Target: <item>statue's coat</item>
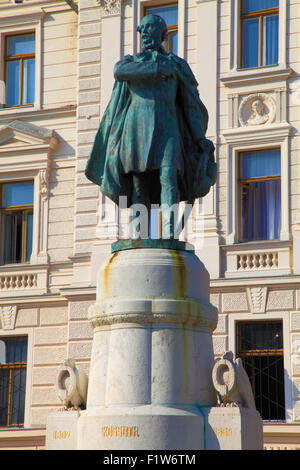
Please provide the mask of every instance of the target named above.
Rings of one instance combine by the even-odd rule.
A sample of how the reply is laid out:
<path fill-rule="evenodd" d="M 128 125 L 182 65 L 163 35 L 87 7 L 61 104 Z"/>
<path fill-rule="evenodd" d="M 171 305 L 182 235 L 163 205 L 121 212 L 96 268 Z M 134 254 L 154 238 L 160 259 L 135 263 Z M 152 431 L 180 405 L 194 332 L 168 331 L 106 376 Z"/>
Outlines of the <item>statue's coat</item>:
<path fill-rule="evenodd" d="M 114 72 L 116 79 L 111 98 L 100 124 L 86 168 L 86 177 L 101 187 L 102 192 L 118 204 L 120 196 L 127 196 L 127 205 L 131 206 L 132 184 L 132 174 L 142 172 L 152 176 L 151 185 L 152 189 L 151 204 L 160 204 L 160 185 L 157 170 L 163 166 L 176 166 L 178 174 L 178 186 L 181 200 L 193 202 L 195 198 L 205 196 L 216 179 L 216 166 L 214 162 L 213 144 L 205 139 L 208 119 L 208 113 L 198 94 L 197 83 L 191 70 L 187 63 L 172 53 L 168 54 L 161 47 L 158 52 L 145 51 L 134 56 L 127 56 L 116 64 Z M 165 79 L 158 74 L 158 60 L 171 61 L 175 75 Z M 199 143 L 203 138 L 206 143 L 205 151 L 200 149 Z"/>

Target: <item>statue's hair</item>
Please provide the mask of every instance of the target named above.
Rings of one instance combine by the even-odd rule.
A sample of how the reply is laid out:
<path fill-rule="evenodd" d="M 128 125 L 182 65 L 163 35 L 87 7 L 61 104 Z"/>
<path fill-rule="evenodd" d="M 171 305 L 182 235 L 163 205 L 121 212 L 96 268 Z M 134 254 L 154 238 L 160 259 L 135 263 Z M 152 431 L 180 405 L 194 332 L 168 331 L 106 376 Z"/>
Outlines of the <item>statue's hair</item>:
<path fill-rule="evenodd" d="M 168 29 L 167 30 L 167 25 L 164 19 L 158 15 L 152 14 L 150 14 L 143 18 L 143 19 L 147 17 L 147 16 L 151 17 L 151 16 L 156 18 L 159 20 L 159 24 L 161 29 L 162 35 L 162 42 L 165 40 Z M 140 24 L 137 28 L 137 32 L 141 33 L 140 32 Z"/>

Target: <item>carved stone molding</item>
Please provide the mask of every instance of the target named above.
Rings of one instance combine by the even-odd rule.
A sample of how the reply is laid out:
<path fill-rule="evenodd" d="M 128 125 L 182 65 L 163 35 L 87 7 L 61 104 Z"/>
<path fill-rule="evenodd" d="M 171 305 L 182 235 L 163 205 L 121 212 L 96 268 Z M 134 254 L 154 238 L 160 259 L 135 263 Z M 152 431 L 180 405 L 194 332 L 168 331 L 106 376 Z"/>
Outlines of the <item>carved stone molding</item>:
<path fill-rule="evenodd" d="M 251 313 L 265 313 L 266 309 L 267 287 L 254 287 L 250 288 L 247 288 L 248 297 L 250 306 Z"/>
<path fill-rule="evenodd" d="M 48 196 L 48 178 L 49 174 L 48 169 L 43 169 L 39 171 L 40 185 L 40 194 L 43 201 L 47 200 Z"/>
<path fill-rule="evenodd" d="M 122 0 L 97 0 L 97 2 L 101 5 L 102 9 L 102 14 L 103 16 L 107 16 L 120 15 L 121 13 L 122 4 Z"/>
<path fill-rule="evenodd" d="M 2 329 L 7 330 L 12 330 L 15 328 L 15 324 L 17 312 L 17 306 L 13 305 L 6 305 L 0 307 L 1 325 Z"/>
<path fill-rule="evenodd" d="M 238 111 L 238 118 L 241 126 L 259 126 L 271 123 L 273 122 L 275 117 L 276 111 L 276 106 L 275 102 L 273 98 L 270 94 L 260 93 L 256 93 L 247 96 L 242 99 Z"/>

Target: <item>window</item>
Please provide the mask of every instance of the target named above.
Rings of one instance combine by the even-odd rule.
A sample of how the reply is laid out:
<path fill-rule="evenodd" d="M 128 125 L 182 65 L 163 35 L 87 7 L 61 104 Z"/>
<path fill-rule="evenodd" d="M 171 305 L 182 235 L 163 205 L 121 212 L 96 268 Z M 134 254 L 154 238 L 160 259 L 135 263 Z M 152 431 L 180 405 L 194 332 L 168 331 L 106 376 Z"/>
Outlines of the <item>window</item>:
<path fill-rule="evenodd" d="M 33 181 L 21 181 L 23 182 L 5 183 L 1 185 L 0 229 L 1 239 L 1 248 L 0 252 L 1 260 L 1 264 L 22 263 L 30 260 L 32 250 L 33 222 Z"/>
<path fill-rule="evenodd" d="M 178 4 L 171 4 L 157 7 L 150 7 L 145 9 L 145 14 L 153 14 L 161 16 L 165 21 L 167 25 L 168 29 L 168 33 L 164 45 L 167 52 L 172 52 L 177 55 L 178 53 Z"/>
<path fill-rule="evenodd" d="M 237 324 L 237 343 L 238 347 L 237 356 L 241 358 L 245 369 L 249 377 L 255 400 L 256 406 L 261 415 L 263 420 L 285 420 L 285 414 L 284 373 L 283 350 L 283 330 L 281 321 L 270 321 L 268 322 L 258 321 L 256 322 L 241 322 Z"/>
<path fill-rule="evenodd" d="M 5 47 L 5 72 L 6 76 L 5 80 L 6 86 L 6 106 L 17 106 L 30 104 L 34 104 L 35 92 L 35 34 L 25 34 L 27 35 L 6 36 Z"/>
<path fill-rule="evenodd" d="M 250 152 L 244 152 L 239 155 L 240 159 L 239 162 L 240 166 L 239 171 L 240 175 L 239 179 L 240 195 L 240 241 L 245 242 L 259 240 L 272 240 L 280 238 L 281 220 L 281 182 L 280 178 L 281 166 L 280 149 Z"/>
<path fill-rule="evenodd" d="M 26 378 L 27 352 L 27 339 L 23 337 L 15 337 L 13 338 L 1 338 L 0 341 L 0 426 L 19 426 L 24 424 L 25 396 Z"/>
<path fill-rule="evenodd" d="M 242 67 L 247 68 L 270 65 L 274 65 L 278 63 L 279 18 L 279 0 L 242 0 L 241 17 L 242 43 Z"/>

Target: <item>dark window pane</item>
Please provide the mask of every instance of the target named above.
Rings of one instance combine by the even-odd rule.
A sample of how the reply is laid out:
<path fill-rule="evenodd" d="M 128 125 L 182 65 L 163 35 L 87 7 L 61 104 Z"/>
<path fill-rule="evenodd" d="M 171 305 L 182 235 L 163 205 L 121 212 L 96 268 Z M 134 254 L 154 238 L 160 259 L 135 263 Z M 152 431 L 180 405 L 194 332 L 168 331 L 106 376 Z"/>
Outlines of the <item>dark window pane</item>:
<path fill-rule="evenodd" d="M 14 263 L 18 263 L 22 261 L 22 241 L 23 219 L 23 213 L 15 211 L 16 212 L 6 213 L 1 215 L 2 231 L 1 248 L 1 252 L 2 264 Z"/>
<path fill-rule="evenodd" d="M 6 362 L 9 363 L 15 363 L 26 362 L 27 358 L 27 340 L 23 338 L 14 338 L 16 339 L 6 341 L 6 355 L 7 353 Z"/>
<path fill-rule="evenodd" d="M 33 198 L 34 188 L 33 183 L 31 180 L 30 182 L 12 183 L 4 185 L 4 207 L 12 206 L 25 205 L 33 204 Z"/>
<path fill-rule="evenodd" d="M 250 152 L 241 154 L 241 178 L 245 179 L 246 178 L 259 177 L 276 175 L 280 175 L 281 171 L 281 166 L 280 149 L 276 150 L 271 150 L 260 152 Z"/>
<path fill-rule="evenodd" d="M 35 90 L 35 59 L 26 59 L 28 60 L 24 60 L 24 66 L 23 87 L 23 104 L 27 104 L 32 103 L 34 102 Z"/>
<path fill-rule="evenodd" d="M 35 36 L 33 33 L 32 35 L 9 37 L 8 36 L 7 43 L 7 54 L 10 55 L 16 55 L 30 53 L 34 53 L 35 51 Z"/>
<path fill-rule="evenodd" d="M 1 264 L 9 264 L 15 262 L 15 252 L 16 230 L 16 215 L 7 214 L 1 214 L 0 219 L 1 217 Z"/>
<path fill-rule="evenodd" d="M 5 369 L 1 370 L 0 368 L 0 426 L 7 426 L 8 422 L 8 411 L 9 391 L 9 370 Z"/>
<path fill-rule="evenodd" d="M 27 348 L 27 339 L 23 337 L 13 337 L 15 338 L 1 339 L 0 341 L 1 357 L 0 370 L 0 426 L 15 425 L 23 424 L 24 420 L 25 400 L 26 376 Z M 1 365 L 5 364 L 5 368 L 1 366 Z M 21 367 L 20 363 L 24 363 Z M 3 355 L 5 351 L 5 358 Z M 3 348 L 3 343 L 5 347 Z"/>
<path fill-rule="evenodd" d="M 261 415 L 264 420 L 285 420 L 284 370 L 283 351 L 283 330 L 281 321 L 264 322 L 260 321 L 255 322 L 242 322 L 238 324 L 239 339 L 238 344 L 238 356 L 242 358 L 244 367 L 249 377 L 255 400 L 256 406 Z"/>
<path fill-rule="evenodd" d="M 243 365 L 249 377 L 253 392 L 257 409 L 260 413 L 263 420 L 285 420 L 285 405 L 284 382 L 284 377 L 283 356 L 276 356 L 268 355 L 266 356 L 261 356 L 243 357 Z"/>
<path fill-rule="evenodd" d="M 247 19 L 243 21 L 243 27 L 244 31 L 243 36 L 243 68 L 257 67 L 259 64 L 259 20 L 256 18 L 252 19 Z"/>
<path fill-rule="evenodd" d="M 22 424 L 24 420 L 25 400 L 26 376 L 26 369 L 15 369 L 13 372 L 13 385 L 12 398 L 11 425 Z"/>
<path fill-rule="evenodd" d="M 250 350 L 275 350 L 283 348 L 282 322 L 250 322 L 248 323 L 241 323 L 240 326 L 240 352 L 244 352 Z"/>
<path fill-rule="evenodd" d="M 6 102 L 7 106 L 12 106 L 20 104 L 20 61 L 8 61 L 7 64 L 6 90 Z"/>
<path fill-rule="evenodd" d="M 27 225 L 26 244 L 26 261 L 30 261 L 30 257 L 32 252 L 32 248 L 33 232 L 33 213 L 31 213 L 27 215 Z"/>
<path fill-rule="evenodd" d="M 241 204 L 242 218 L 242 230 L 241 237 L 243 241 L 266 240 L 279 239 L 281 226 L 281 184 L 279 179 L 272 181 L 267 181 L 248 183 L 242 186 Z"/>
<path fill-rule="evenodd" d="M 176 32 L 169 32 L 168 35 L 168 46 L 169 52 L 171 52 L 177 55 L 178 53 L 178 33 Z"/>
<path fill-rule="evenodd" d="M 155 14 L 161 16 L 165 21 L 167 25 L 173 25 L 178 24 L 178 6 L 176 5 L 169 5 L 171 6 L 167 6 L 152 8 L 147 9 L 147 14 Z"/>
<path fill-rule="evenodd" d="M 242 12 L 246 13 L 259 10 L 267 9 L 280 6 L 279 5 L 279 0 L 243 0 L 243 7 Z"/>
<path fill-rule="evenodd" d="M 270 65 L 278 63 L 278 34 L 279 28 L 278 19 L 278 15 L 273 15 L 265 17 L 263 25 L 264 29 L 263 44 L 263 65 Z"/>

